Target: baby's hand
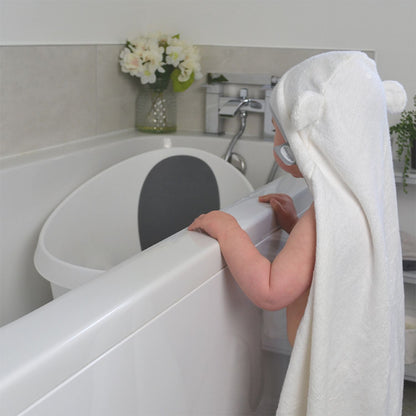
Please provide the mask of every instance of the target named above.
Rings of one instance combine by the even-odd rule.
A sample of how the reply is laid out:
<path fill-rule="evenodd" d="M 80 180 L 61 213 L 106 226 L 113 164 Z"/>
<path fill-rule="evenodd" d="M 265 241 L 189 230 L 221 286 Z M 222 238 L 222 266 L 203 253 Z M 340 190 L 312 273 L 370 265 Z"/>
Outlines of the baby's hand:
<path fill-rule="evenodd" d="M 224 212 L 220 211 L 212 211 L 208 213 L 200 215 L 199 217 L 194 220 L 192 224 L 188 228 L 188 230 L 193 231 L 197 231 L 201 230 L 203 231 L 215 239 L 219 240 L 228 233 L 234 229 L 240 229 L 238 223 L 233 216 Z"/>
<path fill-rule="evenodd" d="M 275 215 L 277 223 L 288 233 L 290 233 L 298 220 L 296 210 L 293 201 L 291 197 L 285 194 L 269 194 L 259 197 L 259 202 L 270 203 Z"/>

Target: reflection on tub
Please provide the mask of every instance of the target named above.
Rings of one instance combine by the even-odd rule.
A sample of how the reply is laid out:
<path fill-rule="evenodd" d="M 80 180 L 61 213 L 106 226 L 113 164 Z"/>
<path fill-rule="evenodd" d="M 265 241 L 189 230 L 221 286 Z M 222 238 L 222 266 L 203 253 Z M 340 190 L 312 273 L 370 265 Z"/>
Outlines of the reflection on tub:
<path fill-rule="evenodd" d="M 202 213 L 228 206 L 253 190 L 247 179 L 238 171 L 219 157 L 200 150 L 187 148 L 167 148 L 140 154 L 117 164 L 94 177 L 76 190 L 61 203 L 47 220 L 42 229 L 35 254 L 35 265 L 40 274 L 51 282 L 52 290 L 55 297 L 83 284 L 126 259 L 186 227 L 196 217 Z"/>

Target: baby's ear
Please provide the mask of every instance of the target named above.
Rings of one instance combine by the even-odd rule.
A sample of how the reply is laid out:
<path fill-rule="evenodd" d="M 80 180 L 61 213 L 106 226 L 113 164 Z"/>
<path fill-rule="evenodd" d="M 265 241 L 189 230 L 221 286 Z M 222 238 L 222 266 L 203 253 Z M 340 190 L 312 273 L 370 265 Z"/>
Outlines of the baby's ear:
<path fill-rule="evenodd" d="M 297 130 L 301 130 L 306 127 L 318 120 L 321 116 L 323 111 L 324 103 L 324 98 L 321 94 L 311 91 L 304 91 L 298 98 L 295 104 L 291 114 L 291 120 Z"/>
<path fill-rule="evenodd" d="M 386 103 L 388 112 L 394 114 L 402 112 L 405 108 L 407 103 L 407 96 L 405 91 L 402 85 L 396 81 L 388 80 L 383 82 L 383 86 L 385 91 Z"/>

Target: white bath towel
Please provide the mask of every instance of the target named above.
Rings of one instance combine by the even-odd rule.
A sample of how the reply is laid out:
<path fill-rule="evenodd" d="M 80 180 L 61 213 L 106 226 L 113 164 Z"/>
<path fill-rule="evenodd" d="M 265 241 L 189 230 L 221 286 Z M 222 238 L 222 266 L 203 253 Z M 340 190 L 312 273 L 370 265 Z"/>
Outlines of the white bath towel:
<path fill-rule="evenodd" d="M 374 61 L 361 52 L 331 52 L 312 57 L 288 71 L 281 79 L 272 96 L 272 105 L 314 198 L 317 232 L 316 263 L 308 303 L 297 334 L 277 412 L 278 416 L 400 416 L 401 409 L 404 357 L 404 316 L 400 242 L 393 167 L 386 110 L 401 111 L 406 103 L 406 95 L 401 85 L 393 81 L 381 82 Z"/>

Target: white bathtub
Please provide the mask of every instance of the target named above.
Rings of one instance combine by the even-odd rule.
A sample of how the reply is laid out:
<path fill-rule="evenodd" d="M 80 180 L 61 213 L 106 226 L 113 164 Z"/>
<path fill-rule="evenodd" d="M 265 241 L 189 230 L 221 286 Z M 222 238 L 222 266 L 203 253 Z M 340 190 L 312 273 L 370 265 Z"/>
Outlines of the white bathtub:
<path fill-rule="evenodd" d="M 246 298 L 235 284 L 223 262 L 216 242 L 201 234 L 182 231 L 116 266 L 92 281 L 0 328 L 0 415 L 7 415 L 204 415 L 230 415 L 255 414 L 262 396 L 264 379 L 261 369 L 262 314 Z M 14 222 L 16 229 L 29 240 L 20 254 L 30 250 L 32 259 L 38 231 L 44 220 L 62 198 L 87 178 L 122 159 L 163 145 L 161 136 L 143 137 L 131 131 L 118 135 L 107 136 L 25 157 L 22 164 L 17 158 L 2 161 L 2 185 L 22 185 L 2 209 L 9 220 L 15 215 L 22 214 L 20 223 Z M 303 181 L 284 176 L 255 192 L 227 210 L 235 216 L 264 254 L 273 257 L 282 243 L 283 234 L 276 227 L 270 208 L 257 202 L 257 195 L 268 192 L 285 192 L 293 195 L 298 210 L 302 211 L 311 203 Z M 256 189 L 264 182 L 272 165 L 271 143 L 243 139 L 236 150 L 246 157 L 248 165 L 247 177 Z M 192 146 L 221 155 L 229 142 L 223 138 L 173 135 L 171 139 L 174 146 Z M 8 233 L 5 238 L 11 235 L 11 224 L 2 224 Z M 31 229 L 26 234 L 21 230 L 25 224 Z M 35 187 L 38 180 L 52 180 Z M 43 280 L 32 271 L 30 278 Z M 12 262 L 20 253 L 8 256 Z"/>
<path fill-rule="evenodd" d="M 55 207 L 72 191 L 88 179 L 105 169 L 126 158 L 151 150 L 163 147 L 166 142 L 166 136 L 145 136 L 131 130 L 112 134 L 101 136 L 14 157 L 0 158 L 0 260 L 1 264 L 0 317 L 0 326 L 10 322 L 28 313 L 52 299 L 50 286 L 37 272 L 33 264 L 33 256 L 41 227 Z M 246 157 L 248 165 L 246 176 L 255 189 L 264 184 L 273 162 L 272 153 L 272 143 L 261 140 L 244 140 L 237 144 L 236 150 Z M 174 134 L 170 136 L 173 146 L 193 147 L 218 155 L 224 155 L 229 139 L 215 136 L 203 136 Z"/>

